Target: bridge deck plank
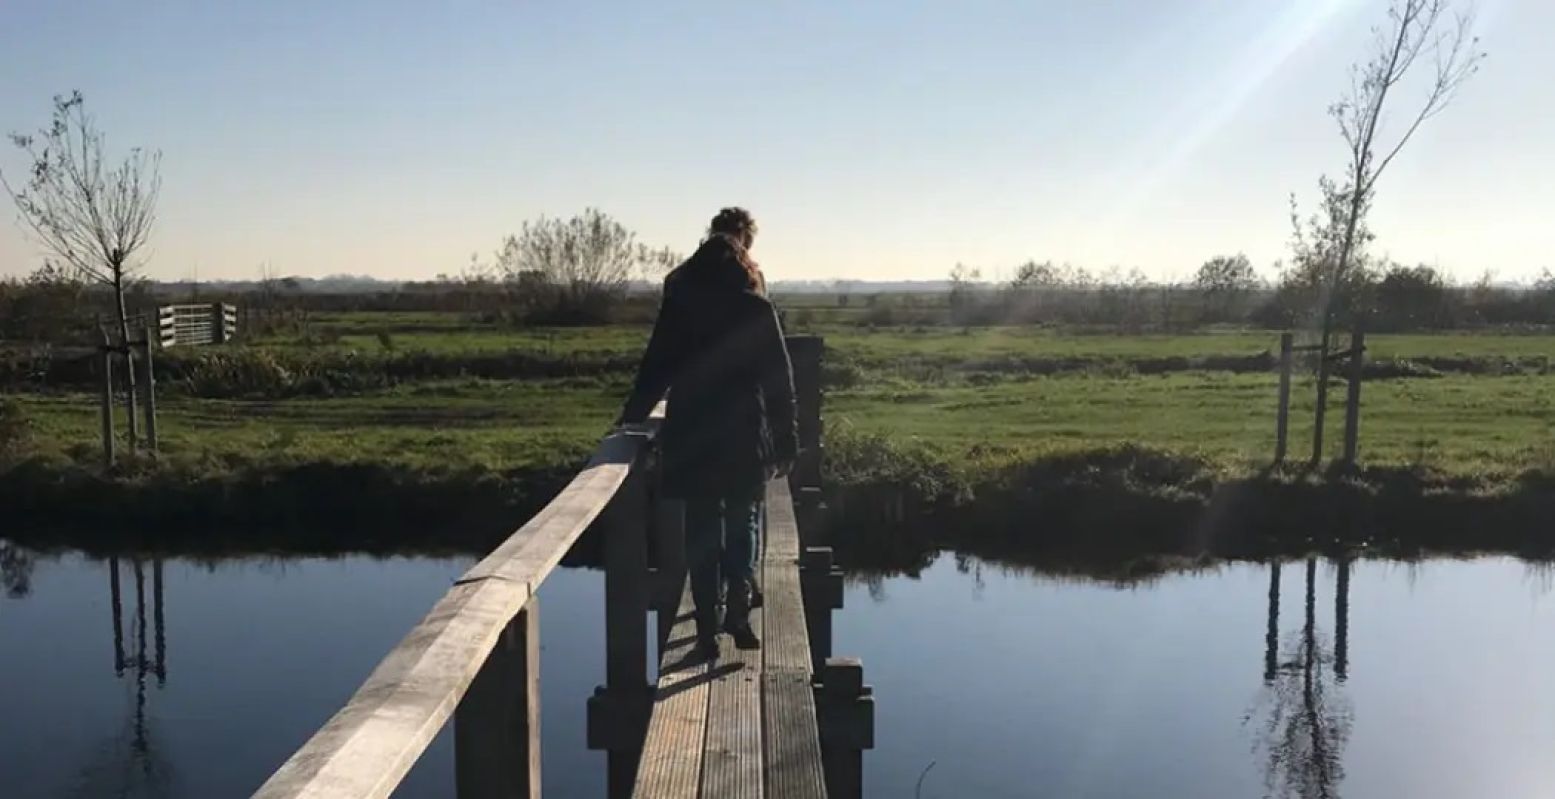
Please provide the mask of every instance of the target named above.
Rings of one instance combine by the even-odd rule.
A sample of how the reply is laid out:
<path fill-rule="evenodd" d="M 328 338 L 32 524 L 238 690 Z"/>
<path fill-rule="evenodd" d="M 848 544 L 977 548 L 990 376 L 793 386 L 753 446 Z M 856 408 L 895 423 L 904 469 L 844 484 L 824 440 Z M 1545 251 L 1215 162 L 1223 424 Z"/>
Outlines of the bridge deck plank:
<path fill-rule="evenodd" d="M 767 542 L 763 565 L 764 611 L 767 617 L 763 685 L 765 737 L 765 775 L 769 796 L 779 799 L 822 799 L 826 796 L 811 671 L 811 661 L 801 589 L 799 566 L 800 543 L 794 509 L 786 480 L 774 480 L 768 486 Z"/>
<path fill-rule="evenodd" d="M 695 629 L 689 590 L 683 590 L 678 612 L 661 655 L 655 708 L 650 721 L 634 792 L 635 796 L 656 799 L 674 799 L 696 796 L 699 790 L 709 707 L 709 663 L 695 654 Z"/>

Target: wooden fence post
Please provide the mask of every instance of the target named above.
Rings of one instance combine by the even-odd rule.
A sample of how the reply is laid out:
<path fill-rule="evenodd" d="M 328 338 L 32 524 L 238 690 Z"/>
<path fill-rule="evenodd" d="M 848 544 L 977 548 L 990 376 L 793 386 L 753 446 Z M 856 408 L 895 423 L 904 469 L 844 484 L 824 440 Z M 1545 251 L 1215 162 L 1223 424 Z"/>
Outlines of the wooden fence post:
<path fill-rule="evenodd" d="M 599 519 L 605 539 L 606 683 L 589 701 L 587 720 L 589 749 L 607 751 L 608 794 L 612 799 L 631 796 L 652 700 L 648 679 L 647 614 L 650 604 L 646 520 L 653 511 L 649 504 L 646 458 L 639 458 Z"/>
<path fill-rule="evenodd" d="M 1319 355 L 1317 379 L 1312 450 L 1310 465 L 1315 468 L 1322 464 L 1324 455 L 1324 440 L 1327 411 L 1328 382 L 1331 371 L 1331 335 L 1326 321 L 1318 349 Z"/>
<path fill-rule="evenodd" d="M 456 794 L 459 799 L 538 799 L 541 789 L 539 657 L 539 627 L 537 598 L 533 595 L 509 623 L 456 709 L 454 723 L 456 782 Z"/>
<path fill-rule="evenodd" d="M 844 606 L 843 576 L 841 570 L 835 567 L 833 551 L 830 547 L 809 547 L 804 550 L 801 560 L 801 587 L 805 617 L 812 661 L 812 674 L 822 674 L 831 655 L 833 640 L 832 612 Z"/>
<path fill-rule="evenodd" d="M 858 799 L 863 796 L 863 750 L 874 748 L 874 701 L 871 688 L 863 684 L 862 665 L 858 658 L 832 658 L 826 661 L 819 702 L 819 727 L 827 792 L 829 799 Z"/>
<path fill-rule="evenodd" d="M 113 353 L 107 331 L 100 329 L 101 339 L 100 351 L 102 356 L 101 421 L 105 468 L 111 469 L 115 462 L 115 440 L 114 436 L 112 367 Z"/>
<path fill-rule="evenodd" d="M 1274 460 L 1276 464 L 1283 463 L 1287 454 L 1290 388 L 1293 357 L 1293 333 L 1286 332 L 1281 334 L 1280 345 L 1279 378 L 1277 422 L 1277 434 L 1276 451 Z"/>
<path fill-rule="evenodd" d="M 1365 335 L 1364 330 L 1356 329 L 1351 340 L 1348 388 L 1346 402 L 1346 421 L 1344 445 L 1344 463 L 1352 468 L 1356 463 L 1357 457 L 1361 393 L 1364 368 Z"/>
<path fill-rule="evenodd" d="M 154 342 L 152 333 L 153 329 L 148 323 L 144 331 L 145 366 L 144 397 L 144 406 L 146 426 L 146 440 L 149 451 L 156 453 L 159 448 L 156 402 L 156 388 L 153 352 Z"/>

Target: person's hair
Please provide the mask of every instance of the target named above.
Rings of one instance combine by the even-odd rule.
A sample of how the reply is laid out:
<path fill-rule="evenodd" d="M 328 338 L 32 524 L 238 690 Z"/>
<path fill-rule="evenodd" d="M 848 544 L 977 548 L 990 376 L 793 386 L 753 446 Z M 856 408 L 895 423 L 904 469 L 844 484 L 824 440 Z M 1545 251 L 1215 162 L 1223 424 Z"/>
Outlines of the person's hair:
<path fill-rule="evenodd" d="M 695 252 L 669 278 L 674 281 L 682 280 L 744 291 L 750 290 L 765 294 L 765 282 L 757 264 L 751 259 L 746 249 L 734 234 L 726 232 L 714 232 L 705 239 Z"/>
<path fill-rule="evenodd" d="M 739 207 L 727 207 L 720 210 L 710 222 L 708 230 L 709 235 L 724 234 L 732 236 L 737 239 L 744 235 L 748 235 L 753 238 L 757 232 L 757 227 L 754 217 L 746 209 Z"/>

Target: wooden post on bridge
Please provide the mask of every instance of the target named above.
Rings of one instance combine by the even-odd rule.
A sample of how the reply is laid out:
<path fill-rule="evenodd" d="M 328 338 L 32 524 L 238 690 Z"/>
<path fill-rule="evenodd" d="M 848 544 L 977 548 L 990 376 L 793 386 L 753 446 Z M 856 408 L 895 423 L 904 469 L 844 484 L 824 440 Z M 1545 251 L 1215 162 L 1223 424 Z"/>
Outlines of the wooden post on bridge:
<path fill-rule="evenodd" d="M 537 599 L 533 595 L 509 623 L 456 709 L 454 724 L 457 799 L 538 799 L 541 790 L 540 705 L 539 674 L 539 627 Z"/>
<path fill-rule="evenodd" d="M 650 605 L 646 520 L 650 513 L 647 471 L 639 461 L 599 518 L 605 538 L 606 682 L 588 702 L 587 731 L 589 749 L 607 751 L 609 798 L 630 797 L 653 699 L 648 679 L 647 613 Z"/>
<path fill-rule="evenodd" d="M 828 547 L 809 547 L 804 550 L 801 562 L 801 587 L 813 674 L 822 675 L 832 652 L 833 639 L 832 612 L 842 608 L 844 603 L 843 578 L 841 570 L 836 568 L 832 549 Z"/>
<path fill-rule="evenodd" d="M 874 701 L 872 688 L 864 684 L 861 660 L 850 657 L 834 657 L 826 661 L 817 709 L 827 794 L 830 799 L 860 799 L 863 795 L 863 750 L 874 748 Z"/>
<path fill-rule="evenodd" d="M 656 559 L 654 607 L 658 624 L 658 642 L 661 650 L 668 638 L 676 620 L 687 577 L 685 553 L 684 502 L 664 498 L 659 487 L 655 485 L 654 508 L 654 531 L 656 550 Z"/>
<path fill-rule="evenodd" d="M 1280 343 L 1279 378 L 1277 419 L 1277 432 L 1276 451 L 1274 460 L 1275 464 L 1282 464 L 1287 456 L 1289 411 L 1292 366 L 1293 360 L 1293 333 L 1286 332 L 1281 335 Z"/>
<path fill-rule="evenodd" d="M 823 434 L 821 373 L 824 339 L 817 336 L 791 336 L 786 339 L 793 368 L 796 399 L 797 422 L 800 452 L 790 483 L 796 501 L 796 509 L 803 545 L 824 542 L 820 535 L 821 496 L 823 453 Z"/>

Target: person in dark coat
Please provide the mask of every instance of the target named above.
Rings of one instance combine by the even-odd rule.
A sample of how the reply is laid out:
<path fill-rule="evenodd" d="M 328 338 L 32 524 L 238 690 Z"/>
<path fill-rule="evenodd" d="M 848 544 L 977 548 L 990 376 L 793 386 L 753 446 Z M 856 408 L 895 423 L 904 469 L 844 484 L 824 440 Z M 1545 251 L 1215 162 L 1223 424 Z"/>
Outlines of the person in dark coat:
<path fill-rule="evenodd" d="M 757 229 L 749 213 L 740 208 L 725 208 L 712 220 L 708 235 L 694 254 L 666 277 L 660 311 L 621 421 L 628 424 L 644 421 L 656 403 L 668 393 L 666 419 L 661 431 L 662 486 L 665 496 L 685 500 L 686 555 L 695 607 L 699 649 L 716 658 L 720 570 L 728 601 L 723 626 L 741 649 L 760 646 L 748 618 L 756 594 L 755 571 L 765 481 L 787 472 L 798 452 L 792 368 L 777 313 L 765 294 L 765 280 L 748 252 Z"/>

